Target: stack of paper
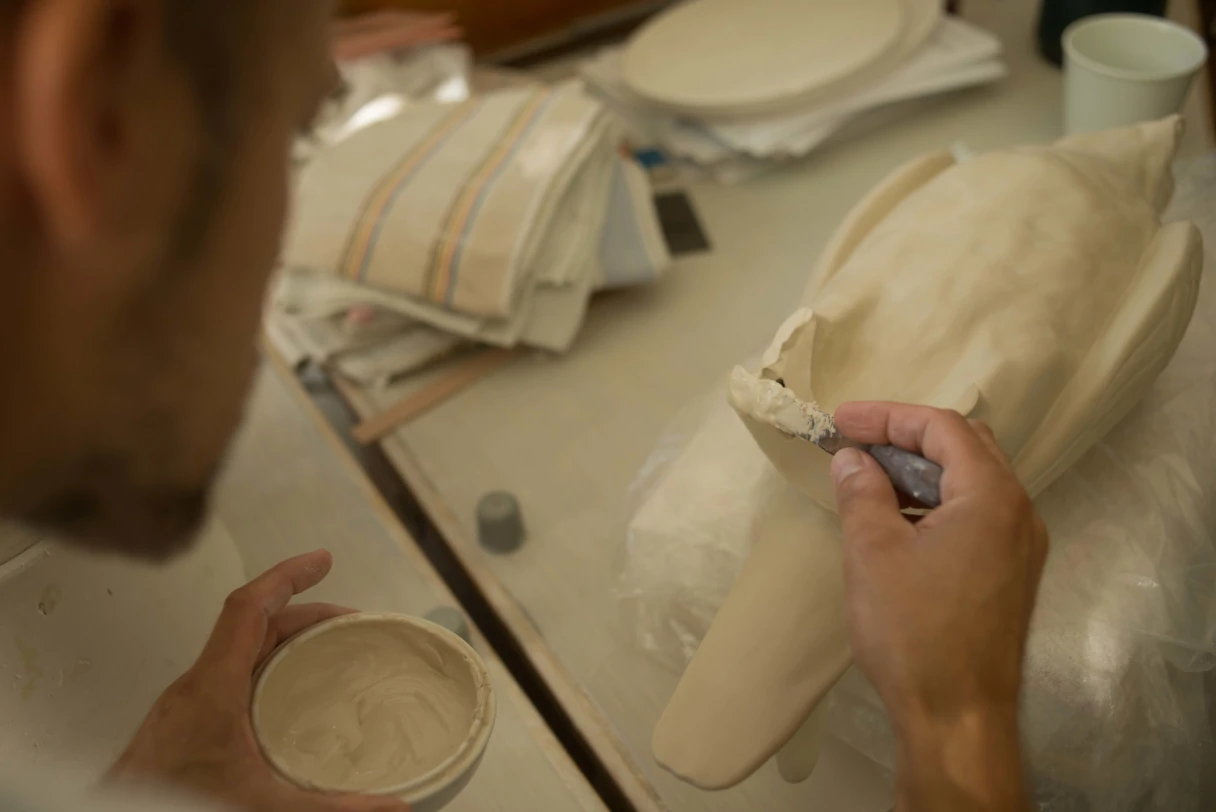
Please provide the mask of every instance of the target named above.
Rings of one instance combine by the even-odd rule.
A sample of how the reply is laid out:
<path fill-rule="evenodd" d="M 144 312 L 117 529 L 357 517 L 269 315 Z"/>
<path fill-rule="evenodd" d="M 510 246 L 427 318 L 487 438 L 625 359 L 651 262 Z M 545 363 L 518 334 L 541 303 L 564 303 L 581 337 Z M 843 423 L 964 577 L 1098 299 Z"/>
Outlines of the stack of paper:
<path fill-rule="evenodd" d="M 857 92 L 812 103 L 805 110 L 761 118 L 725 121 L 691 118 L 673 114 L 646 103 L 631 92 L 621 74 L 621 48 L 607 49 L 581 67 L 581 74 L 591 88 L 628 123 L 632 139 L 640 146 L 656 146 L 673 158 L 704 170 L 722 181 L 739 180 L 790 159 L 806 155 L 863 114 L 884 106 L 999 80 L 1008 73 L 1000 58 L 1001 44 L 994 36 L 955 17 L 944 17 L 926 44 L 899 66 Z"/>
<path fill-rule="evenodd" d="M 401 106 L 319 148 L 299 174 L 294 217 L 285 244 L 281 279 L 272 303 L 271 334 L 288 355 L 332 363 L 348 376 L 363 383 L 381 382 L 417 368 L 469 341 L 504 347 L 523 345 L 561 352 L 572 346 L 593 290 L 653 282 L 669 264 L 646 177 L 636 162 L 622 154 L 620 123 L 578 83 L 512 88 L 450 104 L 432 101 Z"/>

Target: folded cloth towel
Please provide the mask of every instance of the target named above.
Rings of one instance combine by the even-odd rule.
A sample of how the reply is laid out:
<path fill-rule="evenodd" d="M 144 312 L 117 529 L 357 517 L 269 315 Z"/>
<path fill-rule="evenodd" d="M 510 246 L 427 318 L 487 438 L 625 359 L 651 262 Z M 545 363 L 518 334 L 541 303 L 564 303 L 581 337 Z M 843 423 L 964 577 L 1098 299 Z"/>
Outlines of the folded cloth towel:
<path fill-rule="evenodd" d="M 345 279 L 470 315 L 501 318 L 511 314 L 528 282 L 540 240 L 555 215 L 557 203 L 599 147 L 605 147 L 611 124 L 602 106 L 584 95 L 576 84 L 558 87 L 510 89 L 455 105 L 422 104 L 358 132 L 316 156 L 300 173 L 297 208 L 283 258 L 287 266 L 323 270 Z"/>
<path fill-rule="evenodd" d="M 649 284 L 657 281 L 672 260 L 655 209 L 650 181 L 641 166 L 633 158 L 623 157 L 614 162 L 614 177 L 599 255 L 600 267 L 603 277 L 598 288 L 611 289 Z"/>
<path fill-rule="evenodd" d="M 351 331 L 346 314 L 315 318 L 301 318 L 273 312 L 267 320 L 267 336 L 282 356 L 292 367 L 308 359 L 331 366 L 352 381 L 365 386 L 384 386 L 398 376 L 424 368 L 454 352 L 465 344 L 461 338 L 400 317 L 387 311 L 377 311 L 377 321 L 392 323 L 378 325 L 369 330 Z"/>
<path fill-rule="evenodd" d="M 459 104 L 418 103 L 324 147 L 300 170 L 296 205 L 272 308 L 287 324 L 275 334 L 295 342 L 297 354 L 326 361 L 354 351 L 376 363 L 360 367 L 359 377 L 383 378 L 409 371 L 401 361 L 422 357 L 412 351 L 379 351 L 366 334 L 335 329 L 351 307 L 397 314 L 402 327 L 424 325 L 461 339 L 508 347 L 518 344 L 565 352 L 578 334 L 592 290 L 656 281 L 670 262 L 645 174 L 620 148 L 620 124 L 576 82 L 550 87 L 509 88 Z"/>

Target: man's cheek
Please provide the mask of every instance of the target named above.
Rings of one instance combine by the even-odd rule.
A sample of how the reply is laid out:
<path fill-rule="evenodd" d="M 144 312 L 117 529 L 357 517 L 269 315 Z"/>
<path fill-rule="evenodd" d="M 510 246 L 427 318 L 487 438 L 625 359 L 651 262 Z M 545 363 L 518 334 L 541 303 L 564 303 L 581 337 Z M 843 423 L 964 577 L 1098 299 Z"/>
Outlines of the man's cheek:
<path fill-rule="evenodd" d="M 279 257 L 286 219 L 288 195 L 287 152 L 281 148 L 264 150 L 261 159 L 246 178 L 242 210 L 237 222 L 240 259 L 232 264 L 231 271 L 239 273 L 239 278 L 231 280 L 233 287 L 240 292 L 240 302 L 235 305 L 244 315 L 246 321 L 258 323 L 267 284 Z"/>

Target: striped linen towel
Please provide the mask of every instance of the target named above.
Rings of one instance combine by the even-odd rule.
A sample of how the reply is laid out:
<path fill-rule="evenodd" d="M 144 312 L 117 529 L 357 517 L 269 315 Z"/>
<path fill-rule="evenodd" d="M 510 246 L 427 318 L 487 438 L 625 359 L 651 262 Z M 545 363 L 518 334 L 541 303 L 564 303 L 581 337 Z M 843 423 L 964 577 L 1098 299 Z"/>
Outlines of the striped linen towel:
<path fill-rule="evenodd" d="M 352 307 L 372 307 L 465 339 L 507 347 L 521 344 L 565 352 L 578 334 L 592 290 L 656 281 L 670 262 L 644 173 L 619 150 L 620 132 L 616 121 L 575 82 L 554 87 L 513 88 L 455 105 L 419 104 L 321 151 L 301 173 L 272 312 L 286 319 L 331 319 Z M 388 353 L 393 358 L 414 357 L 408 353 Z M 368 351 L 367 341 L 349 348 Z"/>
<path fill-rule="evenodd" d="M 286 266 L 324 270 L 349 281 L 408 296 L 468 315 L 500 318 L 511 314 L 537 255 L 539 236 L 546 232 L 563 194 L 606 139 L 609 121 L 601 105 L 588 98 L 576 84 L 559 87 L 511 89 L 454 105 L 418 104 L 401 115 L 360 131 L 317 156 L 300 174 L 295 215 L 284 259 Z"/>

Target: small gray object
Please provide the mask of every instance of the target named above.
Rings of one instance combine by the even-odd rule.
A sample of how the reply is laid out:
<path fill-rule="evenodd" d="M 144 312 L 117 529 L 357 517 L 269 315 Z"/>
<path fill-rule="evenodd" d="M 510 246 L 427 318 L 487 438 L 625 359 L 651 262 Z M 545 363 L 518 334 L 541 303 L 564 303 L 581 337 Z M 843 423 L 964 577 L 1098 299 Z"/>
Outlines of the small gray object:
<path fill-rule="evenodd" d="M 469 643 L 469 627 L 464 614 L 457 609 L 449 606 L 440 606 L 433 609 L 425 615 L 425 619 L 452 632 Z"/>
<path fill-rule="evenodd" d="M 477 505 L 477 519 L 480 544 L 488 550 L 498 553 L 507 553 L 515 551 L 523 544 L 525 533 L 519 503 L 513 494 L 506 492 L 494 492 L 484 496 Z"/>

